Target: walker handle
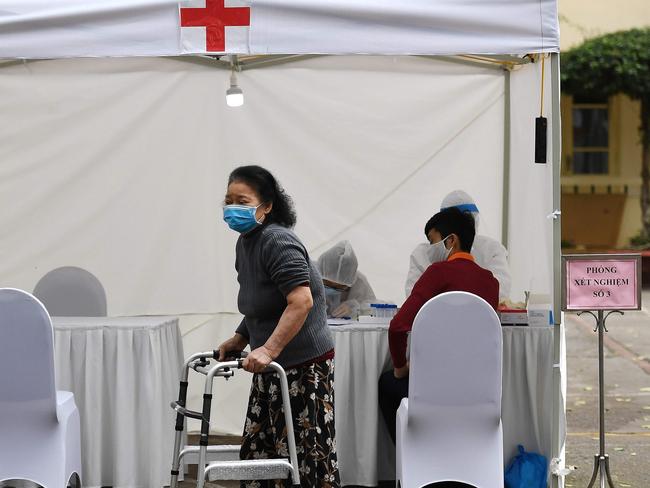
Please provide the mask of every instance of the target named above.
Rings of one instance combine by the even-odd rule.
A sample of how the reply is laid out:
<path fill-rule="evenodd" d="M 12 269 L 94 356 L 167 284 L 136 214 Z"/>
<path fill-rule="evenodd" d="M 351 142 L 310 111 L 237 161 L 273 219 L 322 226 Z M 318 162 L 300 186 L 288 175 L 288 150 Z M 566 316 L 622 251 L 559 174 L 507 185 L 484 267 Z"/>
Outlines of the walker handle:
<path fill-rule="evenodd" d="M 248 356 L 248 352 L 244 351 L 227 351 L 225 355 L 225 361 L 227 361 L 243 359 Z M 213 353 L 213 357 L 218 360 L 219 356 L 219 350 L 214 350 Z"/>
<path fill-rule="evenodd" d="M 193 411 L 186 408 L 184 406 L 180 405 L 178 401 L 173 401 L 170 405 L 176 412 L 185 417 L 188 417 L 199 420 L 203 420 L 203 416 L 202 412 Z"/>

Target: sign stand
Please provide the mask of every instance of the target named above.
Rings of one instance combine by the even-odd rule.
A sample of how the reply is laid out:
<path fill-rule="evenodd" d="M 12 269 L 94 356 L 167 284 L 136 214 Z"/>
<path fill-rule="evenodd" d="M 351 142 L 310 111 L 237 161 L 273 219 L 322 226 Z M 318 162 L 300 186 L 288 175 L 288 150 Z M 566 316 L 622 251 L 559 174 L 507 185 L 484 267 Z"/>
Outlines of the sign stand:
<path fill-rule="evenodd" d="M 594 470 L 587 488 L 592 488 L 600 476 L 600 488 L 615 488 L 610 472 L 609 457 L 605 450 L 605 399 L 604 376 L 604 333 L 608 332 L 605 323 L 608 317 L 614 313 L 623 315 L 623 310 L 639 310 L 641 306 L 641 257 L 637 254 L 602 254 L 598 255 L 563 255 L 562 310 L 582 314 L 588 314 L 594 317 L 598 334 L 599 414 L 599 452 L 594 459 Z"/>
<path fill-rule="evenodd" d="M 596 320 L 597 325 L 593 332 L 598 331 L 599 375 L 599 439 L 600 443 L 599 450 L 599 454 L 595 455 L 593 474 L 587 488 L 592 488 L 599 474 L 600 474 L 600 488 L 605 488 L 606 485 L 605 480 L 611 488 L 616 488 L 611 478 L 609 463 L 609 457 L 605 450 L 605 410 L 604 371 L 604 332 L 608 332 L 605 324 L 606 320 L 611 314 L 616 313 L 623 315 L 623 312 L 618 310 L 610 311 L 605 315 L 603 310 L 598 310 L 597 315 L 591 311 L 583 311 L 578 313 L 579 316 L 586 313 L 592 315 Z"/>

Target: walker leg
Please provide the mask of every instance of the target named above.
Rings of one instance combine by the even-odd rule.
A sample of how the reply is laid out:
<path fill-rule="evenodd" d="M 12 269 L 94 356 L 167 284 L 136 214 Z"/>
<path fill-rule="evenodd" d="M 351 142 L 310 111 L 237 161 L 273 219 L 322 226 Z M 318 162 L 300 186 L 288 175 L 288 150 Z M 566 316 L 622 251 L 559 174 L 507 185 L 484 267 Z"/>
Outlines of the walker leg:
<path fill-rule="evenodd" d="M 185 427 L 185 416 L 180 413 L 176 413 L 176 425 L 174 428 L 176 432 L 174 439 L 174 448 L 172 456 L 172 464 L 171 479 L 169 484 L 169 488 L 178 488 L 178 479 L 180 464 L 180 459 L 179 459 L 181 448 L 181 443 L 183 439 L 183 431 Z M 184 407 L 187 400 L 187 388 L 188 382 L 181 380 L 181 385 L 178 391 L 178 404 L 182 407 Z"/>
<path fill-rule="evenodd" d="M 291 475 L 292 479 L 292 486 L 297 487 L 301 486 L 300 483 L 299 470 L 295 440 L 289 390 L 287 377 L 285 372 L 282 369 L 278 374 L 281 386 L 281 392 L 283 400 L 285 421 L 287 432 L 287 441 L 288 449 L 292 471 Z"/>
<path fill-rule="evenodd" d="M 180 465 L 179 460 L 180 447 L 182 435 L 182 432 L 177 431 L 175 435 L 173 454 L 172 466 L 171 473 L 170 488 L 178 488 L 178 477 L 180 473 L 179 469 Z"/>
<path fill-rule="evenodd" d="M 203 488 L 205 481 L 205 473 L 207 450 L 209 435 L 209 423 L 211 406 L 212 394 L 210 393 L 204 393 L 203 398 L 203 405 L 200 442 L 199 457 L 197 468 L 197 483 L 196 488 Z M 211 385 L 206 385 L 206 390 L 211 391 L 212 378 L 208 377 L 207 381 L 209 381 Z"/>

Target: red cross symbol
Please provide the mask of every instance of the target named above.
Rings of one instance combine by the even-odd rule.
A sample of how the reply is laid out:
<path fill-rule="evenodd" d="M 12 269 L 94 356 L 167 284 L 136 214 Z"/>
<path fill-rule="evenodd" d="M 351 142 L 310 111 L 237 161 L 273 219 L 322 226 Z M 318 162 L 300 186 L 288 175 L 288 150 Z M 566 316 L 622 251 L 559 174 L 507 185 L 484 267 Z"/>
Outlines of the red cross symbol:
<path fill-rule="evenodd" d="M 209 52 L 225 52 L 225 26 L 250 26 L 250 7 L 225 7 L 224 0 L 206 0 L 206 8 L 180 8 L 181 22 L 181 27 L 193 27 L 202 26 L 206 27 L 206 50 Z"/>

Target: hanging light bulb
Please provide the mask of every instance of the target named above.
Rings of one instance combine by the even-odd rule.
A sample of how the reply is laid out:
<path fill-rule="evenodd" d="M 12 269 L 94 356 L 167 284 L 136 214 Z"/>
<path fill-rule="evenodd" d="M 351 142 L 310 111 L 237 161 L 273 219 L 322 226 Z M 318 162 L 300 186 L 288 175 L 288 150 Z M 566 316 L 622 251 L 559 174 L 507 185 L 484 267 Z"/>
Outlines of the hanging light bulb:
<path fill-rule="evenodd" d="M 244 101 L 244 95 L 242 90 L 237 84 L 237 80 L 236 76 L 235 69 L 233 68 L 230 79 L 230 87 L 226 93 L 226 102 L 228 106 L 233 107 L 238 107 L 243 105 Z"/>

